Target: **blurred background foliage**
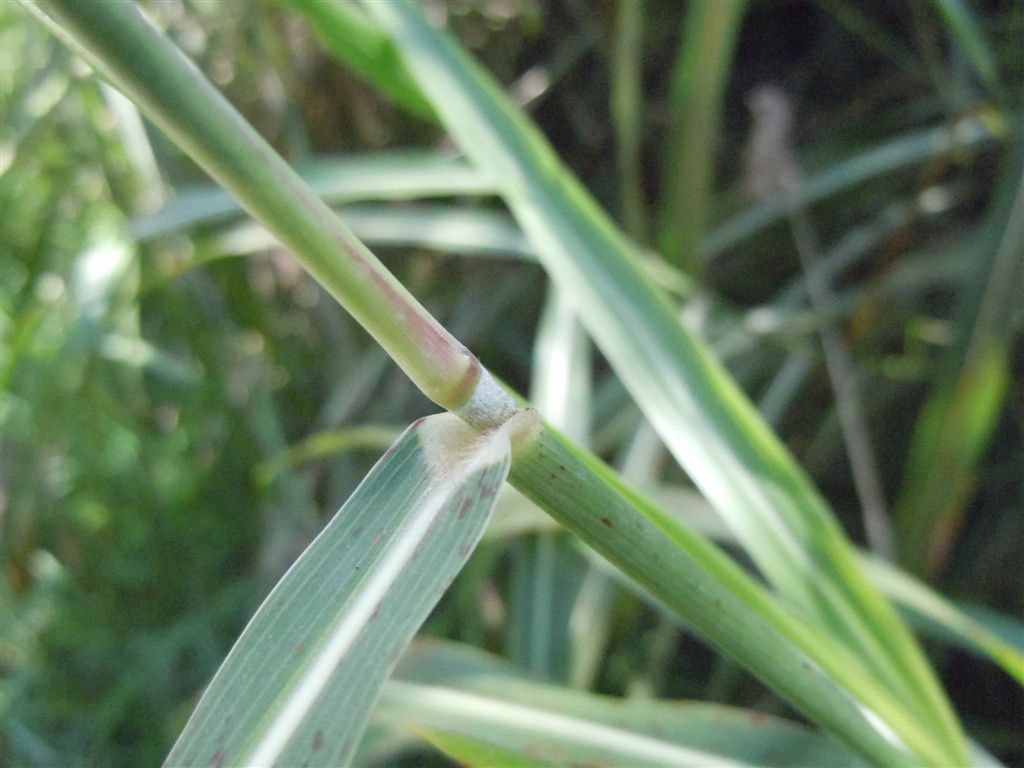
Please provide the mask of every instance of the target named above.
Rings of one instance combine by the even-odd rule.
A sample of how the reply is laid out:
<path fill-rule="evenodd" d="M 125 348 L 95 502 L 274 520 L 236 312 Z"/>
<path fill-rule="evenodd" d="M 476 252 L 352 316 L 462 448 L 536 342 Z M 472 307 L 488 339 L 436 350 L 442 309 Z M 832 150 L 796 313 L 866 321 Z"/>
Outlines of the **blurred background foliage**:
<path fill-rule="evenodd" d="M 0 760 L 7 765 L 149 765 L 161 762 L 204 685 L 264 595 L 405 424 L 433 409 L 358 328 L 279 248 L 243 237 L 237 214 L 215 215 L 206 178 L 14 2 L 0 5 L 0 217 L 2 620 Z M 1015 0 L 922 3 L 756 0 L 740 10 L 720 111 L 687 93 L 679 44 L 699 13 L 685 3 L 572 0 L 454 0 L 427 5 L 506 84 L 597 198 L 646 246 L 689 238 L 696 251 L 663 281 L 688 298 L 683 317 L 707 335 L 827 496 L 856 540 L 865 542 L 858 502 L 789 227 L 745 192 L 748 94 L 761 83 L 779 86 L 795 106 L 797 156 L 807 179 L 824 190 L 808 205 L 833 281 L 835 319 L 853 361 L 884 495 L 897 509 L 897 543 L 906 564 L 1018 645 L 1024 598 L 1019 560 L 1024 547 L 1024 356 L 1020 240 L 1006 234 L 1019 217 L 1023 11 Z M 700 698 L 792 714 L 753 679 L 617 583 L 597 578 L 585 555 L 563 539 L 535 538 L 537 522 L 510 496 L 499 522 L 425 628 L 503 654 L 542 677 L 617 695 Z M 286 158 L 331 183 L 331 158 L 396 148 L 453 151 L 415 95 L 398 107 L 327 54 L 300 14 L 281 4 L 154 0 L 143 7 Z M 543 274 L 493 200 L 470 191 L 441 198 L 432 211 L 486 216 L 495 227 L 463 248 L 378 245 L 383 260 L 485 364 L 524 393 L 536 379 L 535 340 L 546 294 Z M 1022 692 L 1001 670 L 943 642 L 926 643 L 969 733 L 1004 759 L 1024 763 Z M 649 434 L 606 363 L 594 360 L 585 441 L 636 477 L 681 491 L 688 481 Z M 661 206 L 680 177 L 670 147 L 709 157 L 708 188 L 703 211 L 680 236 Z M 343 209 L 376 221 L 405 216 L 423 240 L 428 211 L 401 200 Z M 381 760 L 440 761 L 427 747 L 402 743 Z M 703 126 L 680 131 L 680 103 L 713 111 Z M 938 500 L 948 507 L 940 522 L 903 510 Z M 874 159 L 876 170 L 857 180 L 856 158 Z M 569 642 L 569 616 L 589 623 Z M 693 72 L 714 65 L 691 50 Z M 543 654 L 536 647 L 539 626 L 550 627 Z M 941 468 L 938 478 L 919 477 L 920 466 Z M 179 217 L 156 227 L 161 209 Z"/>

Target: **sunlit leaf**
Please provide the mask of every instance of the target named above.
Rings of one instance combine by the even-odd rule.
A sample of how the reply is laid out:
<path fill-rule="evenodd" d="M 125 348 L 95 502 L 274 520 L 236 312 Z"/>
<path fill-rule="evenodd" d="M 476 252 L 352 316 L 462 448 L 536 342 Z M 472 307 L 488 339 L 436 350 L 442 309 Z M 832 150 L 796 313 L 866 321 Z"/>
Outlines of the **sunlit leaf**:
<path fill-rule="evenodd" d="M 637 252 L 561 162 L 537 128 L 509 102 L 493 79 L 448 36 L 431 26 L 410 2 L 366 3 L 365 8 L 387 30 L 445 125 L 475 165 L 497 181 L 504 198 L 556 285 L 573 301 L 582 322 L 677 460 L 729 524 L 771 584 L 802 612 L 864 660 L 879 683 L 890 688 L 936 735 L 936 741 L 958 759 L 966 759 L 960 728 L 942 690 L 905 624 L 859 569 L 853 550 L 818 492 L 705 345 L 683 327 L 664 295 L 653 287 L 640 268 Z"/>
<path fill-rule="evenodd" d="M 388 684 L 379 706 L 379 715 L 407 723 L 414 731 L 441 734 L 448 738 L 427 738 L 458 760 L 481 766 L 477 754 L 484 747 L 517 757 L 515 764 L 669 766 L 780 766 L 861 765 L 857 757 L 833 741 L 802 726 L 757 712 L 713 704 L 619 699 L 568 690 L 523 679 L 497 659 L 471 649 L 452 644 L 424 643 L 414 646 L 401 664 L 397 680 Z"/>
<path fill-rule="evenodd" d="M 510 464 L 509 438 L 502 428 L 482 437 L 452 415 L 444 414 L 421 420 L 404 433 L 264 601 L 211 683 L 166 762 L 170 765 L 333 765 L 346 763 L 354 752 L 380 688 L 404 648 L 471 553 L 482 533 Z"/>

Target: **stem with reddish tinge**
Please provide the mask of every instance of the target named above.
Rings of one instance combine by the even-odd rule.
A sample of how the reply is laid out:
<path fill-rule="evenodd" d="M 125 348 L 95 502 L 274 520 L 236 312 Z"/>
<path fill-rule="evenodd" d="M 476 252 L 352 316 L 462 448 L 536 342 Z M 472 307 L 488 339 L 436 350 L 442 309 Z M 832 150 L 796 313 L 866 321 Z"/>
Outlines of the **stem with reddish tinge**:
<path fill-rule="evenodd" d="M 88 59 L 142 108 L 146 114 L 288 248 L 337 301 L 378 341 L 428 398 L 479 427 L 490 427 L 505 420 L 514 410 L 514 403 L 491 380 L 477 359 L 456 339 L 442 327 L 316 195 L 174 45 L 158 32 L 132 3 L 96 3 L 73 0 L 43 0 L 37 4 L 87 51 Z"/>

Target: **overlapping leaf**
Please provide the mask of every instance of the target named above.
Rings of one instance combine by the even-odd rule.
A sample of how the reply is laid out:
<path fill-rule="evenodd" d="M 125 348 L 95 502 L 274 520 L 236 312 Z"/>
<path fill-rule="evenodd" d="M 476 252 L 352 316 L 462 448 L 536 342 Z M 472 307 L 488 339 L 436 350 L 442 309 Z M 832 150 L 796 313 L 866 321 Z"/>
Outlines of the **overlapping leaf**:
<path fill-rule="evenodd" d="M 941 746 L 957 759 L 966 760 L 961 732 L 943 693 L 905 625 L 859 569 L 852 550 L 822 499 L 725 371 L 701 342 L 684 330 L 664 296 L 654 289 L 639 269 L 636 253 L 578 182 L 565 170 L 547 142 L 468 55 L 426 21 L 409 2 L 390 2 L 365 6 L 389 33 L 442 120 L 476 166 L 493 178 L 553 280 L 574 302 L 582 320 L 668 447 L 739 537 L 748 552 L 779 592 L 865 661 L 878 680 L 895 692 L 922 722 L 929 724 Z"/>
<path fill-rule="evenodd" d="M 381 717 L 404 722 L 460 762 L 475 766 L 494 765 L 486 760 L 495 753 L 504 756 L 501 765 L 563 765 L 700 766 L 775 765 L 780 766 L 861 765 L 856 756 L 826 737 L 791 722 L 752 711 L 712 704 L 617 699 L 581 692 L 569 691 L 523 679 L 500 660 L 470 648 L 433 642 L 416 645 L 402 661 L 397 680 L 388 684 L 378 710 Z"/>
<path fill-rule="evenodd" d="M 453 579 L 480 538 L 510 464 L 509 439 L 503 428 L 482 436 L 448 413 L 423 419 L 404 433 L 264 601 L 208 688 L 166 762 L 170 765 L 343 765 L 353 754 L 379 690 L 404 648 Z"/>

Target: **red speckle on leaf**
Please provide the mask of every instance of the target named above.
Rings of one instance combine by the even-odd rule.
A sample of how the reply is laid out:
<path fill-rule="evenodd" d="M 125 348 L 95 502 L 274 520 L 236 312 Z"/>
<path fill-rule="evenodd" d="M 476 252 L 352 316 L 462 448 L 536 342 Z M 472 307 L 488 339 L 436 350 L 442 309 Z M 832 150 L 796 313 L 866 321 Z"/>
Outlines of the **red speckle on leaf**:
<path fill-rule="evenodd" d="M 223 766 L 225 759 L 225 753 L 223 748 L 221 748 L 216 751 L 211 759 L 211 765 L 214 768 L 220 768 Z"/>
<path fill-rule="evenodd" d="M 763 712 L 753 711 L 750 714 L 750 720 L 755 726 L 759 726 L 763 724 L 765 720 L 765 716 Z"/>
<path fill-rule="evenodd" d="M 468 515 L 469 511 L 473 504 L 472 500 L 467 498 L 463 500 L 460 506 L 458 513 L 458 519 L 464 519 Z"/>
<path fill-rule="evenodd" d="M 318 752 L 322 748 L 323 744 L 323 734 L 322 730 L 317 730 L 314 736 L 312 747 L 313 753 Z"/>
<path fill-rule="evenodd" d="M 302 653 L 303 647 L 301 643 L 296 643 L 293 648 L 293 652 L 296 654 Z"/>

